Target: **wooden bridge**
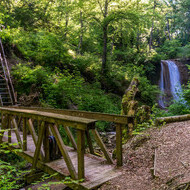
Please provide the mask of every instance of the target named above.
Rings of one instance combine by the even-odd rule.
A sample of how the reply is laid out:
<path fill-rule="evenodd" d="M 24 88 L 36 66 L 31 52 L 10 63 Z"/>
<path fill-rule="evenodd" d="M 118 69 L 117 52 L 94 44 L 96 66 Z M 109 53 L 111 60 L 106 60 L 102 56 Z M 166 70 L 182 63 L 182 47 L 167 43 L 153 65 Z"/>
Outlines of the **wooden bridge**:
<path fill-rule="evenodd" d="M 74 189 L 93 189 L 99 186 L 105 182 L 117 176 L 121 175 L 120 166 L 122 166 L 122 128 L 128 124 L 133 122 L 134 119 L 124 116 L 81 111 L 34 108 L 0 107 L 1 119 L 0 143 L 7 143 L 10 150 L 18 149 L 18 148 L 23 150 L 16 153 L 18 154 L 32 164 L 32 168 L 34 169 L 38 168 L 50 174 L 57 173 L 56 178 L 61 180 L 68 176 L 76 180 L 84 179 L 84 181 L 78 184 L 67 184 Z M 116 163 L 112 158 L 96 129 L 96 121 L 106 121 L 115 123 L 116 129 Z M 50 160 L 50 147 L 48 138 L 50 135 L 54 135 L 62 157 L 56 160 Z M 96 155 L 93 147 L 92 136 L 101 149 L 104 154 L 104 158 Z M 63 139 L 67 136 L 72 147 L 66 146 Z M 89 153 L 85 152 L 85 146 L 88 146 Z M 77 143 L 75 141 L 74 134 L 76 134 Z M 63 138 L 63 132 L 67 135 Z"/>

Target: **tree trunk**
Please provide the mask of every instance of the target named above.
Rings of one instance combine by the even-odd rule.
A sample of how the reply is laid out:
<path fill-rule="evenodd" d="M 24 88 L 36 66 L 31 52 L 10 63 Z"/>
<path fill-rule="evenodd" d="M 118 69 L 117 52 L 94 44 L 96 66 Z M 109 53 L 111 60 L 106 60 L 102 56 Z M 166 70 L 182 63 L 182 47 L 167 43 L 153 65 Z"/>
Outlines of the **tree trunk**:
<path fill-rule="evenodd" d="M 105 77 L 107 73 L 107 45 L 108 35 L 107 37 L 108 33 L 107 35 L 108 31 L 108 24 L 104 24 L 103 27 L 103 47 L 102 62 L 102 73 L 103 77 Z M 108 0 L 105 0 L 105 1 L 104 16 L 103 14 L 104 18 L 105 20 L 108 14 Z"/>
<path fill-rule="evenodd" d="M 82 54 L 82 50 L 83 38 L 83 31 L 84 33 L 83 26 L 84 28 L 83 23 L 83 15 L 81 10 L 80 13 L 80 18 L 81 32 L 78 46 L 78 54 Z"/>
<path fill-rule="evenodd" d="M 152 47 L 153 31 L 154 27 L 154 18 L 153 18 L 152 23 L 151 31 L 150 36 L 149 47 L 149 51 L 151 51 Z M 154 5 L 153 12 L 153 16 L 154 17 L 155 10 L 156 6 L 156 1 L 154 0 Z"/>
<path fill-rule="evenodd" d="M 107 72 L 107 29 L 108 29 L 107 25 L 103 27 L 103 49 L 102 64 L 102 72 L 103 76 L 105 76 Z"/>

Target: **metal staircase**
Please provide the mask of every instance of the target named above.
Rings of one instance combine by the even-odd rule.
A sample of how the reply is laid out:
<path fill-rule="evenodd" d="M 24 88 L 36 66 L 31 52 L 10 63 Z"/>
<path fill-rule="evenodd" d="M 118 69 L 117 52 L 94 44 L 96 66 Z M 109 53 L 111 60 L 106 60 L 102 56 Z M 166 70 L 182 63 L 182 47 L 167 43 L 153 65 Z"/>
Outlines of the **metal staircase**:
<path fill-rule="evenodd" d="M 16 99 L 13 86 L 10 75 L 9 69 L 5 55 L 5 54 L 1 39 L 0 40 L 0 105 L 2 106 L 6 106 L 15 105 L 16 103 Z"/>

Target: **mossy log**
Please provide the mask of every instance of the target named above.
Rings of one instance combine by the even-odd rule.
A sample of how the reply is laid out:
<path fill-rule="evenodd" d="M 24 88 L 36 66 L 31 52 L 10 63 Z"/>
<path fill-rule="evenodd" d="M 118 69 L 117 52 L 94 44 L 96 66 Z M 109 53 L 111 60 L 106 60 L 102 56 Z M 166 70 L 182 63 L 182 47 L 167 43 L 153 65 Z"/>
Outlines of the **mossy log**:
<path fill-rule="evenodd" d="M 137 125 L 149 120 L 150 118 L 150 107 L 145 105 L 138 107 L 138 101 L 135 100 L 135 97 L 138 91 L 139 91 L 138 86 L 139 86 L 139 82 L 138 78 L 133 78 L 127 90 L 126 90 L 122 100 L 122 107 L 121 114 L 124 115 L 132 117 L 134 117 L 134 119 L 132 123 L 128 123 L 128 136 L 131 137 L 133 131 Z"/>
<path fill-rule="evenodd" d="M 131 109 L 134 110 L 138 108 L 137 107 L 138 102 L 134 101 L 136 94 L 139 90 L 138 91 L 139 80 L 137 78 L 133 78 L 133 79 L 127 90 L 126 90 L 124 95 L 122 99 L 122 109 L 121 114 L 123 115 L 132 116 L 132 115 L 133 112 L 134 115 L 134 111 L 132 111 L 132 114 L 131 112 Z"/>
<path fill-rule="evenodd" d="M 177 122 L 190 120 L 190 114 L 185 115 L 176 116 L 164 117 L 158 118 L 155 120 L 155 124 L 158 125 L 156 126 L 161 125 L 165 123 L 168 123 Z"/>

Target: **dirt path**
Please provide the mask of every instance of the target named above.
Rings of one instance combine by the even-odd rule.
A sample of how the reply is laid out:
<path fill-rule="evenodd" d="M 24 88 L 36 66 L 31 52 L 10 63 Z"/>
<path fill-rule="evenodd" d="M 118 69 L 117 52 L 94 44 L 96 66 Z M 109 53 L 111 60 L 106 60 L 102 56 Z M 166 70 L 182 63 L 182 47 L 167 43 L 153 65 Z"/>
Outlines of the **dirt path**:
<path fill-rule="evenodd" d="M 168 124 L 162 128 L 152 129 L 146 132 L 145 134 L 137 136 L 125 145 L 124 146 L 124 160 L 123 175 L 111 181 L 104 185 L 99 189 L 104 190 L 144 190 L 175 190 L 190 189 L 190 185 L 186 184 L 186 183 L 190 182 L 190 121 L 183 122 L 179 122 Z"/>

